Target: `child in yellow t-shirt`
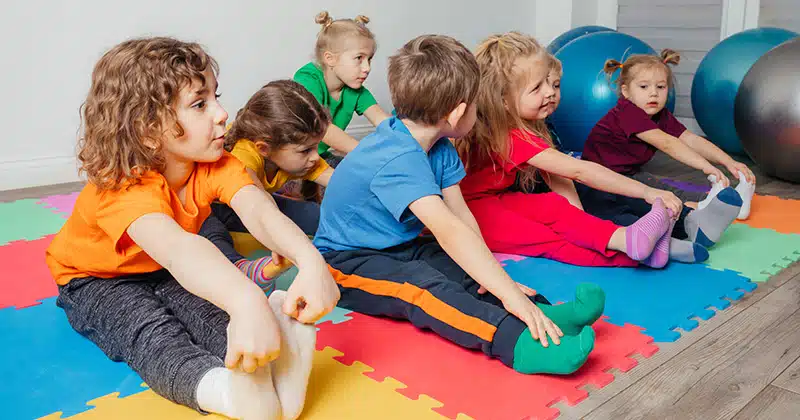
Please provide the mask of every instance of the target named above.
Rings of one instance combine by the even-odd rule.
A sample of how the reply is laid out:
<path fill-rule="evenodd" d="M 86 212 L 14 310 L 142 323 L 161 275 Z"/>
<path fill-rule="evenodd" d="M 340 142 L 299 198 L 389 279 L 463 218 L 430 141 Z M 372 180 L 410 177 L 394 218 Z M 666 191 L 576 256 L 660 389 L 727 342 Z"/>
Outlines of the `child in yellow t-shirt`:
<path fill-rule="evenodd" d="M 317 148 L 330 123 L 329 115 L 309 92 L 302 85 L 290 80 L 277 80 L 269 83 L 257 91 L 237 114 L 235 121 L 231 124 L 225 138 L 225 148 L 244 164 L 248 173 L 258 187 L 271 194 L 279 209 L 308 235 L 312 236 L 316 232 L 319 221 L 320 208 L 318 203 L 293 199 L 276 193 L 290 180 L 304 179 L 326 187 L 334 170 L 318 155 Z M 213 213 L 231 232 L 247 232 L 247 230 L 233 211 L 225 204 L 216 204 L 212 206 Z"/>

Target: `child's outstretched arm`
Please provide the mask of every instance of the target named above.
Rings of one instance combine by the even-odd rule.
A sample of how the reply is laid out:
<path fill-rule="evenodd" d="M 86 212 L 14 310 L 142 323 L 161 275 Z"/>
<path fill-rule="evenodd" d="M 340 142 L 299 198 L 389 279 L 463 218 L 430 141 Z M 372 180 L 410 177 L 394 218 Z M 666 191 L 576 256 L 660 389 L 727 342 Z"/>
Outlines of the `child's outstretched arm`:
<path fill-rule="evenodd" d="M 249 279 L 224 257 L 220 251 L 207 239 L 187 232 L 170 217 L 161 213 L 150 213 L 137 218 L 126 230 L 130 238 L 152 258 L 169 271 L 182 286 L 191 293 L 209 301 L 230 315 L 229 332 L 225 362 L 226 366 L 232 369 L 240 365 L 244 371 L 252 373 L 259 366 L 264 366 L 278 357 L 280 349 L 280 336 L 279 327 L 266 297 L 260 287 Z"/>
<path fill-rule="evenodd" d="M 544 347 L 548 346 L 547 335 L 556 344 L 560 343 L 559 336 L 563 335 L 559 328 L 522 292 L 494 258 L 479 235 L 453 214 L 440 197 L 431 195 L 419 199 L 410 204 L 409 208 L 431 231 L 447 254 L 474 279 L 483 287 L 502 301 L 506 310 L 519 318 L 530 330 L 533 337 L 541 341 Z"/>
<path fill-rule="evenodd" d="M 652 205 L 660 197 L 667 207 L 673 211 L 675 215 L 680 214 L 683 204 L 672 192 L 655 189 L 635 180 L 615 172 L 603 166 L 593 162 L 577 159 L 566 155 L 554 149 L 547 149 L 527 161 L 527 163 L 544 171 L 553 174 L 579 182 L 595 189 L 625 196 L 643 199 Z"/>
<path fill-rule="evenodd" d="M 340 294 L 323 258 L 299 227 L 280 211 L 271 196 L 254 186 L 248 185 L 240 189 L 232 198 L 231 205 L 250 233 L 268 248 L 293 262 L 299 268 L 299 273 L 287 292 L 286 303 L 283 308 L 286 313 L 304 323 L 313 323 L 332 310 L 338 301 Z"/>
<path fill-rule="evenodd" d="M 369 107 L 363 114 L 370 122 L 373 126 L 377 126 L 386 119 L 390 118 L 390 114 L 386 112 L 377 104 L 376 104 Z"/>
<path fill-rule="evenodd" d="M 328 144 L 332 148 L 346 154 L 352 151 L 358 144 L 357 140 L 338 127 L 332 124 L 330 124 L 323 138 L 324 143 Z"/>
<path fill-rule="evenodd" d="M 548 185 L 552 191 L 564 197 L 575 207 L 584 210 L 578 194 L 572 179 L 559 175 L 548 172 Z"/>
<path fill-rule="evenodd" d="M 754 174 L 745 164 L 736 161 L 729 155 L 722 150 L 717 146 L 704 138 L 695 134 L 687 130 L 678 138 L 690 148 L 709 161 L 715 163 L 725 166 L 734 179 L 738 178 L 738 172 L 743 172 L 748 183 L 754 184 L 756 180 Z"/>
<path fill-rule="evenodd" d="M 334 169 L 330 167 L 329 167 L 319 175 L 314 181 L 316 183 L 326 188 L 328 184 L 332 175 L 333 175 Z"/>
<path fill-rule="evenodd" d="M 483 238 L 477 221 L 465 201 L 459 185 L 455 184 L 442 190 L 444 204 L 449 208 L 451 212 L 476 233 L 483 242 Z"/>
<path fill-rule="evenodd" d="M 653 146 L 675 159 L 691 167 L 702 171 L 707 175 L 715 175 L 725 186 L 729 185 L 729 181 L 720 170 L 713 165 L 705 158 L 677 138 L 659 129 L 653 129 L 636 134 L 640 139 Z"/>

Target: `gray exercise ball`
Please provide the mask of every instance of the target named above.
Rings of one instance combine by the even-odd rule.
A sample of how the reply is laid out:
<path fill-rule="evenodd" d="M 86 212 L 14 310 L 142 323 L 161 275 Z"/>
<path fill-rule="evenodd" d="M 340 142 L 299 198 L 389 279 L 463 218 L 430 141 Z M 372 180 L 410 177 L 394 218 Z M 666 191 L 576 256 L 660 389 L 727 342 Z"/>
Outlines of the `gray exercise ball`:
<path fill-rule="evenodd" d="M 800 38 L 794 38 L 770 50 L 757 61 L 746 74 L 737 92 L 734 109 L 734 122 L 737 133 L 747 154 L 769 175 L 800 184 Z"/>

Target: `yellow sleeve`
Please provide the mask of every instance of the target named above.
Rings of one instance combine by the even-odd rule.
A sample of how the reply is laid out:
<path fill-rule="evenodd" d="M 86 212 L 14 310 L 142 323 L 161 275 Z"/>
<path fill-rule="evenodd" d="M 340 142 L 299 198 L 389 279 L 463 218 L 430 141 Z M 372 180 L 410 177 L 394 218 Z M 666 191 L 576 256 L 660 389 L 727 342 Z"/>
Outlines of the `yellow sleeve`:
<path fill-rule="evenodd" d="M 251 141 L 244 139 L 242 139 L 237 141 L 230 153 L 234 156 L 248 168 L 254 171 L 263 182 L 264 174 L 264 159 L 257 150 L 255 144 Z"/>
<path fill-rule="evenodd" d="M 330 167 L 324 159 L 319 159 L 317 165 L 310 171 L 305 175 L 304 179 L 311 181 L 315 181 L 318 177 Z"/>

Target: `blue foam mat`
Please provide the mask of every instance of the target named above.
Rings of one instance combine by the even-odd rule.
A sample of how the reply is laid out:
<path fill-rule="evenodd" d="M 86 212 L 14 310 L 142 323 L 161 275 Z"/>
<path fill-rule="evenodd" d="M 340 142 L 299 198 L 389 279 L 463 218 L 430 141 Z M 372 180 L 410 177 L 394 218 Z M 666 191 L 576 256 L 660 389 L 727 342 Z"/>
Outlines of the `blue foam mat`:
<path fill-rule="evenodd" d="M 689 318 L 696 317 L 706 320 L 714 316 L 715 312 L 709 308 L 726 309 L 731 303 L 726 299 L 737 300 L 743 297 L 744 293 L 754 290 L 757 285 L 739 274 L 730 270 L 717 271 L 700 264 L 670 263 L 665 269 L 659 270 L 644 268 L 615 268 L 579 267 L 539 258 L 529 258 L 519 261 L 506 261 L 505 269 L 514 280 L 535 289 L 554 303 L 573 300 L 575 287 L 580 283 L 587 282 L 598 284 L 605 290 L 607 297 L 605 312 L 610 322 L 621 326 L 628 323 L 645 328 L 643 333 L 653 337 L 656 342 L 669 342 L 677 340 L 681 334 L 673 329 L 678 328 L 688 331 L 698 327 L 698 321 Z"/>
<path fill-rule="evenodd" d="M 69 324 L 63 311 L 55 305 L 55 298 L 44 299 L 40 305 L 18 310 L 11 308 L 0 310 L 0 336 L 2 340 L 0 352 L 0 402 L 3 406 L 3 419 L 32 419 L 62 410 L 64 418 L 92 408 L 85 402 L 116 391 L 123 397 L 143 391 L 141 378 L 124 363 L 113 362 L 94 344 L 74 331 Z"/>

